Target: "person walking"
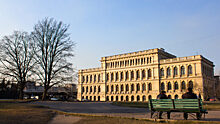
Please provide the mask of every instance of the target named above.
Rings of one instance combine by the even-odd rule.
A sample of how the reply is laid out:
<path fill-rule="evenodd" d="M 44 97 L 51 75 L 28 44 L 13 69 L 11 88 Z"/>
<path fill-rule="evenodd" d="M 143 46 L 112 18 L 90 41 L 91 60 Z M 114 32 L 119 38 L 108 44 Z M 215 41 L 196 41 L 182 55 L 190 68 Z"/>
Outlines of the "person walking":
<path fill-rule="evenodd" d="M 168 98 L 165 91 L 161 91 L 161 92 L 157 97 L 157 99 L 168 99 Z M 160 111 L 159 114 L 159 119 L 162 119 L 162 114 L 164 113 Z M 170 119 L 170 112 L 167 112 L 167 118 Z"/>
<path fill-rule="evenodd" d="M 186 93 L 182 95 L 182 99 L 197 99 L 197 95 L 194 93 L 193 92 L 192 88 L 188 88 L 188 92 L 186 92 Z M 184 119 L 187 120 L 188 118 L 188 113 L 184 112 Z M 199 113 L 196 113 L 197 119 L 199 117 Z"/>

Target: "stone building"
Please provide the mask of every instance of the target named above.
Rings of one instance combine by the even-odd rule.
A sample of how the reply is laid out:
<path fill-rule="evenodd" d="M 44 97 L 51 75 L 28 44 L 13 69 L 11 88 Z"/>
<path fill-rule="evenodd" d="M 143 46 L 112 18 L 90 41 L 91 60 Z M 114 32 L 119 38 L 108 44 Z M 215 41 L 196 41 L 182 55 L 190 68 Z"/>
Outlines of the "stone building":
<path fill-rule="evenodd" d="M 188 87 L 192 87 L 195 93 L 203 99 L 214 96 L 214 72 L 213 70 L 214 66 L 212 62 L 205 58 L 201 55 L 190 56 L 184 57 L 177 57 L 167 52 L 162 48 L 157 48 L 141 51 L 116 55 L 104 57 L 101 58 L 101 67 L 97 68 L 85 69 L 78 71 L 78 86 L 77 99 L 81 101 L 83 99 L 87 99 L 93 101 L 148 101 L 148 99 L 154 98 L 158 95 L 161 90 L 165 90 L 170 98 L 174 99 L 181 98 L 182 94 L 185 93 Z"/>

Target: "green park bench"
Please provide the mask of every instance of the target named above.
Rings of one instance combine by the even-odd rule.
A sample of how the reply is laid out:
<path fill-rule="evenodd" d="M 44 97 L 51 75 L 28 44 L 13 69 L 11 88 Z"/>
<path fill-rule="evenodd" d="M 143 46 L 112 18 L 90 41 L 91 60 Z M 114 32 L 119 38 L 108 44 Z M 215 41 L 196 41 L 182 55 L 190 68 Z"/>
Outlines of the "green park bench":
<path fill-rule="evenodd" d="M 159 112 L 170 112 L 170 113 L 174 112 L 178 112 L 189 113 L 192 117 L 196 117 L 199 121 L 201 118 L 203 113 L 205 119 L 205 114 L 209 113 L 204 109 L 202 107 L 202 100 L 200 99 L 150 99 L 148 105 L 149 103 L 149 109 L 151 112 L 151 118 L 155 117 L 153 116 L 157 111 L 157 118 L 159 118 Z M 198 116 L 196 116 L 192 113 L 198 113 Z"/>

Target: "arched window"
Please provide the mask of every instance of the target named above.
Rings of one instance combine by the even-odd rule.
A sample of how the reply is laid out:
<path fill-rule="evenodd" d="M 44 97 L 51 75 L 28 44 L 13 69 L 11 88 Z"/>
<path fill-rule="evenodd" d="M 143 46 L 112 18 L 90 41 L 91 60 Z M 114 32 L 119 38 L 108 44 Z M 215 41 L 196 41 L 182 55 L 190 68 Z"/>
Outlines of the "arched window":
<path fill-rule="evenodd" d="M 142 84 L 142 91 L 146 91 L 146 85 L 145 84 L 146 83 Z"/>
<path fill-rule="evenodd" d="M 94 82 L 96 82 L 96 75 L 94 75 Z"/>
<path fill-rule="evenodd" d="M 170 90 L 172 89 L 171 83 L 169 82 L 168 81 L 167 89 Z"/>
<path fill-rule="evenodd" d="M 192 73 L 192 66 L 190 64 L 188 67 L 188 74 L 191 75 Z"/>
<path fill-rule="evenodd" d="M 114 97 L 112 95 L 111 97 L 111 101 L 114 101 Z"/>
<path fill-rule="evenodd" d="M 146 101 L 146 96 L 144 94 L 142 97 L 143 102 L 144 101 Z"/>
<path fill-rule="evenodd" d="M 131 87 L 131 91 L 134 91 L 134 84 L 132 84 Z"/>
<path fill-rule="evenodd" d="M 161 90 L 164 91 L 165 90 L 165 86 L 163 82 L 161 84 Z"/>
<path fill-rule="evenodd" d="M 92 92 L 92 85 L 90 88 L 90 92 Z"/>
<path fill-rule="evenodd" d="M 98 88 L 98 93 L 101 92 L 101 89 L 99 85 Z"/>
<path fill-rule="evenodd" d="M 121 96 L 121 101 L 123 101 L 123 96 Z"/>
<path fill-rule="evenodd" d="M 106 101 L 109 101 L 109 96 L 107 96 L 106 99 Z"/>
<path fill-rule="evenodd" d="M 178 95 L 175 95 L 175 99 L 178 99 Z"/>
<path fill-rule="evenodd" d="M 115 79 L 116 77 L 116 81 L 118 81 L 119 77 L 118 79 L 118 72 L 116 72 Z"/>
<path fill-rule="evenodd" d="M 128 64 L 126 60 L 125 62 L 125 66 L 129 65 Z"/>
<path fill-rule="evenodd" d="M 137 59 L 138 66 L 140 63 L 140 59 Z"/>
<path fill-rule="evenodd" d="M 193 89 L 193 83 L 194 82 L 190 81 L 189 80 L 188 87 Z"/>
<path fill-rule="evenodd" d="M 84 83 L 85 79 L 84 80 L 84 76 L 82 76 L 82 83 Z"/>
<path fill-rule="evenodd" d="M 105 80 L 109 81 L 109 73 L 107 73 L 106 77 L 107 79 Z"/>
<path fill-rule="evenodd" d="M 152 75 L 151 74 L 151 69 L 149 69 L 148 72 L 148 77 L 149 79 Z"/>
<path fill-rule="evenodd" d="M 139 70 L 136 71 L 136 77 L 138 81 L 140 78 Z"/>
<path fill-rule="evenodd" d="M 84 93 L 84 87 L 82 87 L 82 93 Z"/>
<path fill-rule="evenodd" d="M 186 85 L 184 81 L 182 81 L 181 85 L 181 89 L 184 90 L 186 89 Z"/>
<path fill-rule="evenodd" d="M 94 92 L 96 92 L 96 86 L 94 86 Z"/>
<path fill-rule="evenodd" d="M 111 75 L 111 81 L 113 81 L 114 74 L 112 72 Z"/>
<path fill-rule="evenodd" d="M 106 91 L 109 92 L 109 86 L 107 84 Z"/>
<path fill-rule="evenodd" d="M 86 77 L 86 83 L 88 83 L 88 74 Z"/>
<path fill-rule="evenodd" d="M 150 82 L 148 85 L 148 90 L 151 91 L 152 89 L 152 84 Z"/>
<path fill-rule="evenodd" d="M 86 92 L 88 92 L 88 85 L 86 88 Z"/>
<path fill-rule="evenodd" d="M 111 92 L 115 91 L 114 90 L 114 86 L 112 84 L 111 86 Z"/>
<path fill-rule="evenodd" d="M 121 85 L 121 91 L 124 91 L 124 87 L 125 86 Z"/>
<path fill-rule="evenodd" d="M 171 95 L 168 95 L 168 99 L 171 99 L 172 98 Z"/>
<path fill-rule="evenodd" d="M 116 85 L 116 91 L 120 90 L 119 89 L 118 85 Z"/>
<path fill-rule="evenodd" d="M 96 96 L 94 96 L 94 101 L 96 101 Z"/>
<path fill-rule="evenodd" d="M 90 96 L 90 101 L 92 101 L 92 96 Z"/>
<path fill-rule="evenodd" d="M 137 84 L 136 87 L 137 91 L 140 91 L 140 84 Z"/>
<path fill-rule="evenodd" d="M 179 89 L 178 84 L 176 81 L 174 84 L 174 89 L 177 90 Z"/>
<path fill-rule="evenodd" d="M 177 76 L 178 74 L 178 72 L 177 67 L 174 67 L 174 76 Z"/>
<path fill-rule="evenodd" d="M 141 96 L 137 95 L 137 101 L 140 101 L 140 97 Z"/>
<path fill-rule="evenodd" d="M 142 70 L 142 79 L 145 79 L 146 78 L 146 74 L 145 70 Z"/>
<path fill-rule="evenodd" d="M 181 66 L 181 75 L 185 75 L 185 67 L 183 66 Z"/>
<path fill-rule="evenodd" d="M 167 69 L 167 76 L 171 76 L 171 71 L 169 67 Z"/>
<path fill-rule="evenodd" d="M 120 73 L 121 79 L 122 81 L 124 78 L 123 72 Z"/>
<path fill-rule="evenodd" d="M 133 61 L 131 59 L 130 62 L 130 66 L 133 65 Z"/>
<path fill-rule="evenodd" d="M 149 57 L 147 57 L 147 65 L 149 62 Z"/>
<path fill-rule="evenodd" d="M 152 99 L 152 96 L 150 94 L 148 97 L 148 100 Z"/>
<path fill-rule="evenodd" d="M 134 101 L 134 96 L 132 94 L 131 99 L 131 101 Z"/>
<path fill-rule="evenodd" d="M 131 71 L 131 80 L 134 80 L 134 73 L 135 72 Z"/>
<path fill-rule="evenodd" d="M 126 84 L 126 91 L 129 91 L 129 86 L 130 85 Z"/>
<path fill-rule="evenodd" d="M 126 97 L 126 101 L 129 101 L 129 97 L 127 95 Z"/>
<path fill-rule="evenodd" d="M 160 76 L 163 77 L 164 77 L 164 69 L 162 67 L 160 70 Z"/>
<path fill-rule="evenodd" d="M 99 83 L 101 79 L 100 78 L 100 74 L 98 74 L 98 81 Z"/>
<path fill-rule="evenodd" d="M 92 81 L 92 75 L 90 75 L 90 84 Z"/>
<path fill-rule="evenodd" d="M 118 96 L 116 96 L 116 101 L 118 101 Z"/>
<path fill-rule="evenodd" d="M 126 71 L 125 76 L 125 80 L 128 80 L 129 76 L 128 71 Z"/>

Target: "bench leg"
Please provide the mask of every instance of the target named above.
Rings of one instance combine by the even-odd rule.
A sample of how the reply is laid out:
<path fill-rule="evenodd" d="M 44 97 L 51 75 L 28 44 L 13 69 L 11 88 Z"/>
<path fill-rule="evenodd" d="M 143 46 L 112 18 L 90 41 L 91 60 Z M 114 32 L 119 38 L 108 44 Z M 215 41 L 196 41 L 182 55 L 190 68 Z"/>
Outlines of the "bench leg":
<path fill-rule="evenodd" d="M 153 117 L 154 111 L 151 111 L 151 119 Z"/>
<path fill-rule="evenodd" d="M 184 111 L 184 119 L 187 120 L 188 118 L 188 113 L 185 113 Z"/>
<path fill-rule="evenodd" d="M 202 116 L 202 113 L 196 113 L 197 120 L 200 120 Z"/>
<path fill-rule="evenodd" d="M 170 119 L 170 116 L 171 112 L 167 112 L 167 119 Z"/>

